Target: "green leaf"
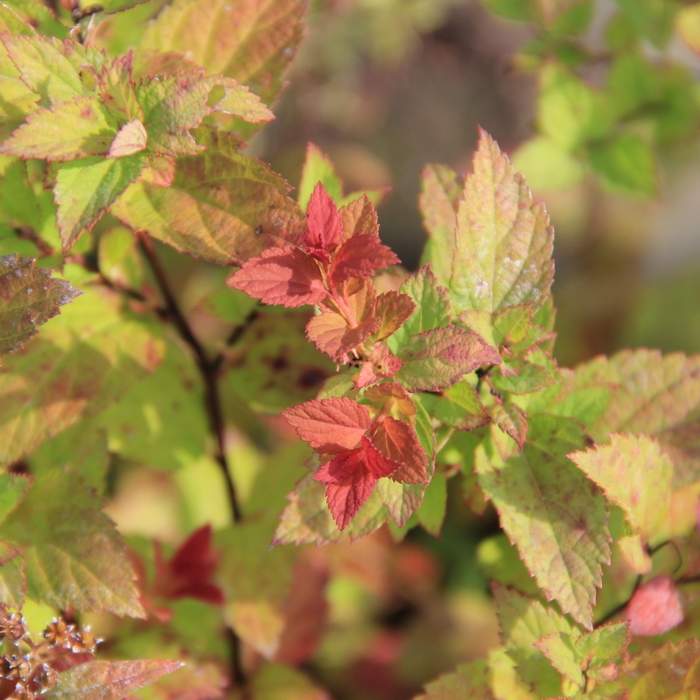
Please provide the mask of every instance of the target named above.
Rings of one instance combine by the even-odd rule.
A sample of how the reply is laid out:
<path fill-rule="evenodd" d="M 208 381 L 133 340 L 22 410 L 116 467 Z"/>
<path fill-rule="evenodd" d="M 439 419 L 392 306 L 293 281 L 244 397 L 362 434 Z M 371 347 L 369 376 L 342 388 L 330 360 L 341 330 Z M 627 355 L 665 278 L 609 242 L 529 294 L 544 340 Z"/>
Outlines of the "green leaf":
<path fill-rule="evenodd" d="M 502 528 L 516 547 L 521 558 L 549 599 L 557 600 L 562 609 L 585 627 L 592 628 L 592 614 L 596 593 L 602 582 L 602 565 L 610 563 L 611 546 L 604 500 L 566 455 L 582 445 L 583 435 L 573 422 L 542 415 L 530 415 L 528 442 L 520 453 L 513 454 L 513 449 L 492 437 L 492 444 L 479 446 L 476 455 L 476 468 L 481 486 L 498 511 Z"/>
<path fill-rule="evenodd" d="M 672 35 L 674 18 L 679 5 L 673 0 L 615 0 L 626 20 L 640 36 L 651 41 L 657 48 L 661 48 L 667 44 Z"/>
<path fill-rule="evenodd" d="M 424 694 L 417 696 L 416 700 L 497 700 L 490 688 L 490 670 L 486 661 L 479 660 L 458 666 L 454 672 L 444 675 L 426 685 Z"/>
<path fill-rule="evenodd" d="M 139 48 L 166 52 L 173 51 L 186 54 L 189 59 L 200 64 L 210 73 L 222 74 L 247 85 L 268 104 L 272 103 L 282 87 L 285 73 L 295 53 L 301 38 L 305 4 L 303 0 L 267 0 L 232 3 L 227 0 L 213 0 L 204 7 L 198 0 L 177 0 L 162 11 L 154 21 L 150 23 Z"/>
<path fill-rule="evenodd" d="M 296 203 L 286 195 L 289 188 L 284 180 L 261 162 L 238 151 L 238 141 L 221 134 L 207 142 L 207 151 L 201 155 L 178 160 L 174 182 L 170 187 L 161 187 L 145 182 L 137 183 L 128 188 L 112 209 L 112 213 L 134 229 L 147 231 L 154 237 L 181 251 L 217 264 L 240 263 L 256 255 L 278 238 L 294 238 L 303 228 L 303 219 Z"/>
<path fill-rule="evenodd" d="M 507 19 L 521 21 L 525 22 L 534 19 L 531 0 L 481 0 L 488 10 Z"/>
<path fill-rule="evenodd" d="M 400 291 L 410 297 L 415 302 L 415 311 L 392 336 L 389 341 L 390 348 L 394 351 L 408 342 L 409 337 L 436 328 L 448 325 L 451 319 L 451 312 L 447 290 L 438 283 L 429 266 L 425 266 L 411 275 L 403 284 Z"/>
<path fill-rule="evenodd" d="M 0 374 L 0 464 L 9 464 L 24 457 L 46 440 L 82 419 L 96 414 L 121 396 L 132 383 L 141 379 L 159 363 L 162 353 L 162 344 L 158 336 L 150 331 L 147 324 L 138 323 L 119 310 L 119 300 L 92 290 L 64 308 L 63 313 L 49 322 L 38 337 L 32 340 L 22 352 L 9 355 Z"/>
<path fill-rule="evenodd" d="M 553 275 L 552 247 L 553 233 L 546 210 L 541 204 L 535 203 L 529 190 L 490 136 L 482 132 L 474 159 L 473 172 L 466 180 L 463 198 L 460 203 L 457 218 L 456 244 L 452 252 L 452 274 L 449 280 L 438 280 L 449 286 L 453 305 L 460 311 L 476 312 L 488 317 L 508 307 L 524 304 L 541 305 L 548 297 Z"/>
<path fill-rule="evenodd" d="M 59 165 L 54 193 L 58 209 L 58 222 L 64 249 L 70 249 L 83 231 L 91 229 L 103 214 L 141 173 L 145 160 L 142 152 L 121 158 L 88 158 Z"/>
<path fill-rule="evenodd" d="M 27 587 L 27 581 L 24 563 L 20 552 L 16 547 L 4 542 L 0 542 L 0 601 L 6 605 L 19 609 L 24 607 Z"/>
<path fill-rule="evenodd" d="M 116 132 L 100 102 L 94 97 L 79 97 L 72 100 L 59 103 L 51 107 L 35 110 L 28 118 L 0 147 L 0 153 L 17 156 L 27 159 L 43 159 L 51 161 L 65 161 L 96 155 L 106 155 L 115 136 Z"/>
<path fill-rule="evenodd" d="M 538 594 L 538 589 L 527 569 L 520 558 L 514 546 L 509 543 L 507 537 L 501 533 L 482 540 L 479 544 L 477 550 L 477 560 L 480 567 L 489 578 L 505 586 L 511 587 L 524 594 L 532 596 Z"/>
<path fill-rule="evenodd" d="M 513 164 L 523 175 L 531 187 L 536 190 L 553 190 L 569 188 L 579 183 L 583 179 L 584 169 L 579 160 L 566 151 L 562 146 L 549 137 L 540 136 L 532 139 L 523 144 L 515 153 L 513 157 Z"/>
<path fill-rule="evenodd" d="M 21 549 L 26 571 L 28 596 L 58 609 L 73 608 L 83 611 L 109 611 L 119 615 L 144 616 L 135 582 L 135 575 L 123 543 L 111 521 L 100 511 L 93 492 L 76 480 L 67 480 L 62 472 L 56 471 L 37 478 L 25 498 L 0 527 L 0 539 Z"/>
<path fill-rule="evenodd" d="M 314 397 L 324 380 L 333 374 L 333 366 L 329 359 L 305 339 L 304 328 L 308 318 L 307 314 L 271 309 L 261 309 L 256 317 L 243 331 L 238 340 L 228 348 L 223 381 L 227 394 L 233 398 L 228 404 L 235 414 L 237 404 L 242 400 L 249 404 L 256 410 L 267 412 L 276 412 L 291 405 Z M 270 383 L 271 371 L 276 379 Z"/>
<path fill-rule="evenodd" d="M 510 657 L 515 661 L 518 672 L 525 682 L 532 685 L 538 697 L 549 697 L 561 695 L 561 681 L 559 675 L 552 667 L 548 660 L 536 645 L 537 641 L 549 635 L 572 634 L 577 630 L 567 619 L 552 607 L 500 586 L 494 586 L 494 596 L 502 640 Z"/>
<path fill-rule="evenodd" d="M 83 52 L 76 43 L 62 43 L 57 40 L 35 34 L 27 36 L 4 34 L 0 38 L 4 51 L 19 72 L 23 83 L 38 97 L 44 106 L 49 106 L 55 103 L 75 98 L 85 93 L 79 72 L 72 60 L 76 52 Z"/>
<path fill-rule="evenodd" d="M 436 537 L 438 537 L 442 528 L 446 513 L 447 499 L 447 479 L 443 473 L 438 472 L 434 474 L 425 492 L 422 503 L 417 512 L 418 522 L 429 532 Z"/>
<path fill-rule="evenodd" d="M 217 534 L 217 544 L 223 553 L 217 574 L 219 583 L 226 596 L 225 619 L 241 638 L 266 658 L 272 658 L 277 651 L 285 625 L 285 604 L 290 591 L 295 553 L 292 549 L 283 547 L 269 548 L 273 532 L 269 520 L 238 524 Z"/>
<path fill-rule="evenodd" d="M 677 16 L 676 25 L 679 33 L 690 48 L 700 55 L 700 3 L 694 3 L 681 9 Z"/>
<path fill-rule="evenodd" d="M 301 209 L 305 212 L 312 193 L 318 183 L 322 183 L 327 192 L 337 205 L 341 205 L 343 198 L 343 185 L 335 170 L 334 166 L 329 157 L 318 147 L 310 142 L 307 147 L 306 154 L 298 191 L 298 202 Z"/>
<path fill-rule="evenodd" d="M 327 692 L 315 686 L 313 682 L 297 669 L 279 664 L 264 664 L 252 680 L 252 700 L 326 700 L 330 697 Z"/>
<path fill-rule="evenodd" d="M 135 691 L 154 682 L 163 676 L 173 672 L 182 666 L 180 661 L 141 660 L 135 661 L 111 661 L 93 660 L 74 667 L 60 674 L 56 685 L 44 696 L 50 700 L 120 700 Z"/>
<path fill-rule="evenodd" d="M 656 441 L 644 435 L 616 435 L 612 436 L 609 444 L 596 446 L 585 451 L 571 453 L 569 457 L 605 494 L 608 500 L 621 508 L 633 530 L 643 536 L 644 540 L 652 544 L 665 540 L 670 515 L 673 466 Z"/>
<path fill-rule="evenodd" d="M 0 257 L 0 354 L 16 350 L 37 332 L 39 326 L 58 314 L 62 305 L 68 303 L 80 293 L 67 282 L 53 278 L 48 271 L 37 267 L 34 260 L 15 256 Z"/>
<path fill-rule="evenodd" d="M 177 346 L 169 342 L 162 361 L 153 373 L 133 385 L 118 401 L 101 413 L 96 422 L 106 433 L 109 451 L 143 465 L 167 470 L 186 466 L 205 454 L 209 431 L 200 376 L 190 357 Z"/>
<path fill-rule="evenodd" d="M 20 476 L 9 474 L 0 474 L 0 523 L 4 522 L 9 514 L 16 508 L 26 495 L 30 483 L 28 479 Z"/>
<path fill-rule="evenodd" d="M 622 134 L 613 138 L 590 146 L 588 153 L 592 169 L 602 178 L 605 184 L 611 188 L 641 195 L 649 196 L 653 194 L 656 188 L 656 172 L 655 157 L 649 144 L 639 137 L 633 134 Z"/>
<path fill-rule="evenodd" d="M 538 120 L 542 133 L 566 151 L 572 151 L 593 139 L 599 139 L 609 132 L 611 125 L 611 116 L 608 111 L 609 106 L 603 95 L 597 92 L 568 70 L 555 63 L 546 63 L 540 75 L 540 94 L 538 102 Z"/>
<path fill-rule="evenodd" d="M 422 484 L 412 484 L 400 483 L 384 477 L 377 482 L 375 489 L 390 515 L 399 528 L 405 527 L 409 520 L 420 507 L 427 487 Z"/>

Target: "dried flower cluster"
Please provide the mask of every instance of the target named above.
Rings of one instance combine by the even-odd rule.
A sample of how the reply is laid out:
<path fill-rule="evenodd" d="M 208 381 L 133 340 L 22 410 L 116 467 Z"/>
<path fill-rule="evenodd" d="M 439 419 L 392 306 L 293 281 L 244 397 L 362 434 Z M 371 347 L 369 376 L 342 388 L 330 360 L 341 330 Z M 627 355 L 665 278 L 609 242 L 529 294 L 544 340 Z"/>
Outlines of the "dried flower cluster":
<path fill-rule="evenodd" d="M 21 613 L 0 604 L 0 635 L 4 648 L 4 654 L 0 659 L 0 697 L 12 700 L 34 700 L 44 695 L 55 686 L 58 673 L 92 658 L 99 642 L 88 627 L 81 628 L 56 617 L 44 630 L 39 641 L 34 640 Z"/>

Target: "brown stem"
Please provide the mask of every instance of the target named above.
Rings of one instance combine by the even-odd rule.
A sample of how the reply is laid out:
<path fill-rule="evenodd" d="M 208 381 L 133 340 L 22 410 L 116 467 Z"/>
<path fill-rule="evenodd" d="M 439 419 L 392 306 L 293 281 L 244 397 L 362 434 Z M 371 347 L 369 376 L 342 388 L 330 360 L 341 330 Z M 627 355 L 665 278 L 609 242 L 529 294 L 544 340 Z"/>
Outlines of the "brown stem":
<path fill-rule="evenodd" d="M 210 359 L 201 343 L 194 333 L 187 319 L 180 308 L 150 238 L 143 232 L 139 232 L 137 236 L 140 248 L 150 267 L 162 295 L 169 317 L 182 339 L 189 347 L 193 354 L 203 382 L 205 393 L 205 405 L 209 421 L 210 429 L 214 437 L 216 448 L 215 457 L 225 481 L 228 498 L 234 523 L 242 522 L 242 516 L 235 485 L 231 475 L 225 448 L 225 426 L 218 384 L 220 359 Z M 235 686 L 244 686 L 245 676 L 242 666 L 240 640 L 233 630 L 226 628 L 231 654 L 231 665 L 232 681 Z"/>

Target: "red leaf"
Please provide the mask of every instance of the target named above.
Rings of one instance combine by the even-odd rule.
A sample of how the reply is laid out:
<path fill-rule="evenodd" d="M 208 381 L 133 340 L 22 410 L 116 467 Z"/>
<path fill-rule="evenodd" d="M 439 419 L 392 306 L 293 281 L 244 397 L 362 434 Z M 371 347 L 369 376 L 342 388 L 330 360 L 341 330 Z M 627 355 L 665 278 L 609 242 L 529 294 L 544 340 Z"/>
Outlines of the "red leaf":
<path fill-rule="evenodd" d="M 206 525 L 193 532 L 187 540 L 182 544 L 169 561 L 163 561 L 160 548 L 156 546 L 156 579 L 154 593 L 167 599 L 194 598 L 211 604 L 220 605 L 224 603 L 224 595 L 220 588 L 212 582 L 218 563 L 218 557 L 212 545 L 212 530 L 210 525 Z"/>
<path fill-rule="evenodd" d="M 428 479 L 428 457 L 422 447 L 412 426 L 405 422 L 396 420 L 390 417 L 385 417 L 375 423 L 371 433 L 371 439 L 376 448 L 386 457 L 399 465 L 398 469 L 390 476 L 393 480 L 406 483 L 426 483 Z"/>
<path fill-rule="evenodd" d="M 300 438 L 317 450 L 326 453 L 336 453 L 357 447 L 371 423 L 369 412 L 365 407 L 348 398 L 327 398 L 329 399 L 312 400 L 285 410 L 282 415 L 294 429 Z"/>
<path fill-rule="evenodd" d="M 337 455 L 318 469 L 314 476 L 316 480 L 326 485 L 326 499 L 331 513 L 340 530 L 344 529 L 370 495 L 378 479 L 387 476 L 396 470 L 398 465 L 379 452 L 366 437 L 363 437 L 360 444 L 357 448 Z"/>
<path fill-rule="evenodd" d="M 327 261 L 331 253 L 336 250 L 342 239 L 343 235 L 342 221 L 336 205 L 328 194 L 321 182 L 319 182 L 312 193 L 307 210 L 307 228 L 302 241 L 304 246 L 311 254 L 320 259 Z"/>
<path fill-rule="evenodd" d="M 679 592 L 672 579 L 667 576 L 661 576 L 653 579 L 639 587 L 632 597 L 627 607 L 626 614 L 632 634 L 638 636 L 653 636 L 663 634 L 677 626 L 683 621 L 684 617 L 682 604 Z"/>
<path fill-rule="evenodd" d="M 374 272 L 399 263 L 399 259 L 392 250 L 383 244 L 376 235 L 361 235 L 350 238 L 340 247 L 331 264 L 329 276 L 332 284 L 335 288 L 348 279 L 365 279 L 371 277 Z"/>
<path fill-rule="evenodd" d="M 268 304 L 277 304 L 289 307 L 296 307 L 308 304 L 318 304 L 325 299 L 326 293 L 318 266 L 314 260 L 296 248 L 288 247 L 276 247 L 267 250 L 260 255 L 247 261 L 239 270 L 229 277 L 228 285 Z"/>

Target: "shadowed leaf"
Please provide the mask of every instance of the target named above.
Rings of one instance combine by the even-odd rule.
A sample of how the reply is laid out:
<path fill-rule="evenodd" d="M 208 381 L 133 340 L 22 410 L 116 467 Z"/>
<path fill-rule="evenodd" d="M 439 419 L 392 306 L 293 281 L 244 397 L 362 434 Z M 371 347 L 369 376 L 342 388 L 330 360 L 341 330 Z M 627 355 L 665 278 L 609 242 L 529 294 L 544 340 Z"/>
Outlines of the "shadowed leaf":
<path fill-rule="evenodd" d="M 37 267 L 34 260 L 15 256 L 0 257 L 0 355 L 16 349 L 37 332 L 38 326 L 59 313 L 61 306 L 69 302 L 80 293 L 67 282 L 52 278 L 48 271 Z"/>

